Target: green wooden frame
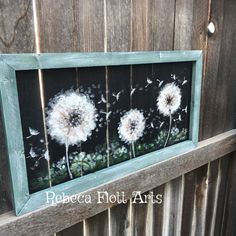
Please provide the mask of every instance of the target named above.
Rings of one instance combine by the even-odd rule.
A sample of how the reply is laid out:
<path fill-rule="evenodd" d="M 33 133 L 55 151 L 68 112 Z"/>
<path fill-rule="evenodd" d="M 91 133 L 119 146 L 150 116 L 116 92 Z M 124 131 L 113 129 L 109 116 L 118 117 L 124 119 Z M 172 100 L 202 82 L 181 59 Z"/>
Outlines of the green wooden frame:
<path fill-rule="evenodd" d="M 125 177 L 139 170 L 156 163 L 178 155 L 195 148 L 198 141 L 199 120 L 201 89 L 202 65 L 202 51 L 163 51 L 159 52 L 132 52 L 110 53 L 61 53 L 55 54 L 0 54 L 0 96 L 2 113 L 3 117 L 10 170 L 12 186 L 12 193 L 14 206 L 16 215 L 21 215 L 35 210 L 47 206 L 46 197 L 46 191 L 50 190 L 57 194 L 64 192 L 67 196 L 81 193 L 96 186 L 101 185 L 116 179 Z M 191 109 L 190 114 L 190 139 L 175 145 L 152 152 L 136 158 L 93 173 L 29 195 L 27 175 L 22 132 L 15 71 L 22 70 L 62 68 L 69 68 L 99 66 L 124 65 L 175 62 L 185 62 L 188 61 L 193 61 L 192 80 Z"/>

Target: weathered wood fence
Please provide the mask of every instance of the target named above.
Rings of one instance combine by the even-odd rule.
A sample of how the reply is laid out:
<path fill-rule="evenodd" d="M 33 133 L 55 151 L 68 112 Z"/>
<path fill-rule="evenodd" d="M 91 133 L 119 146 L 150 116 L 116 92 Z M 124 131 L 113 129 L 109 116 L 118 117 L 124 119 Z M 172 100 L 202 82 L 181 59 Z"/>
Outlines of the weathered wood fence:
<path fill-rule="evenodd" d="M 236 0 L 39 0 L 0 0 L 0 52 L 5 53 L 30 52 L 65 52 L 78 51 L 82 52 L 103 51 L 141 51 L 193 49 L 200 49 L 205 52 L 201 109 L 200 139 L 203 140 L 195 151 L 179 156 L 176 162 L 166 162 L 148 169 L 146 173 L 141 172 L 130 178 L 130 183 L 124 183 L 118 181 L 113 184 L 114 188 L 122 188 L 127 192 L 135 190 L 140 186 L 141 190 L 163 194 L 163 205 L 148 204 L 125 204 L 112 207 L 108 205 L 99 207 L 93 206 L 60 206 L 43 210 L 18 218 L 13 215 L 10 197 L 10 188 L 2 123 L 0 123 L 0 235 L 54 235 L 60 236 L 67 235 L 102 236 L 109 235 L 113 236 L 132 235 L 138 236 L 175 235 L 225 235 L 236 235 L 236 131 L 231 129 L 235 128 L 236 106 Z M 216 32 L 212 35 L 207 34 L 207 25 L 211 20 L 216 26 Z"/>

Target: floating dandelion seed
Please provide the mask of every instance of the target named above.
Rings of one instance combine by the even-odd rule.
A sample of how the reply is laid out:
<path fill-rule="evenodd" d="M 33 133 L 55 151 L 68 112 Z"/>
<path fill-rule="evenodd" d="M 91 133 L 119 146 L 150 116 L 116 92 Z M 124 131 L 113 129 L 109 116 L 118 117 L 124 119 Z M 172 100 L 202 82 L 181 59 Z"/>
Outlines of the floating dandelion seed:
<path fill-rule="evenodd" d="M 184 81 L 183 80 L 182 85 L 186 84 L 188 82 L 185 78 Z"/>
<path fill-rule="evenodd" d="M 101 113 L 106 115 L 106 122 L 108 120 L 112 112 L 113 111 L 107 112 L 105 112 L 101 111 Z"/>
<path fill-rule="evenodd" d="M 165 121 L 163 121 L 162 123 L 161 121 L 159 128 L 160 128 L 164 125 Z"/>
<path fill-rule="evenodd" d="M 122 90 L 117 93 L 118 94 L 112 93 L 112 96 L 116 98 L 116 100 L 117 102 L 120 98 L 120 96 L 123 91 Z"/>
<path fill-rule="evenodd" d="M 157 105 L 159 112 L 165 116 L 169 116 L 170 121 L 169 122 L 169 129 L 167 137 L 165 142 L 164 147 L 167 145 L 169 138 L 171 129 L 172 121 L 172 114 L 176 112 L 179 108 L 181 103 L 181 91 L 179 87 L 173 83 L 169 83 L 168 85 L 167 83 L 161 91 L 157 100 Z"/>
<path fill-rule="evenodd" d="M 137 88 L 133 88 L 130 93 L 130 96 L 132 96 L 136 89 Z"/>
<path fill-rule="evenodd" d="M 187 108 L 188 110 L 187 106 L 183 109 L 181 110 L 184 111 L 186 114 L 187 112 Z"/>
<path fill-rule="evenodd" d="M 96 109 L 94 105 L 88 96 L 72 90 L 68 90 L 63 94 L 57 95 L 53 98 L 49 104 L 49 109 L 47 113 L 47 120 L 48 132 L 52 139 L 56 140 L 59 143 L 65 145 L 66 149 L 66 160 L 69 177 L 72 179 L 73 177 L 69 166 L 68 149 L 70 145 L 80 145 L 81 142 L 85 142 L 92 132 L 96 127 L 96 122 L 97 116 Z"/>
<path fill-rule="evenodd" d="M 174 80 L 178 79 L 179 78 L 175 75 L 177 74 L 171 74 L 171 78 Z"/>
<path fill-rule="evenodd" d="M 97 103 L 99 104 L 103 103 L 107 103 L 107 102 L 103 94 L 101 96 L 101 100 Z"/>
<path fill-rule="evenodd" d="M 130 111 L 126 112 L 124 116 L 121 118 L 119 128 L 118 126 L 118 131 L 120 139 L 125 142 L 131 145 L 133 153 L 133 157 L 135 157 L 135 153 L 134 144 L 139 138 L 143 136 L 143 134 L 145 127 L 145 119 L 143 113 L 136 109 L 131 109 Z"/>
<path fill-rule="evenodd" d="M 147 83 L 145 87 L 146 88 L 154 82 L 148 77 L 147 78 Z"/>
<path fill-rule="evenodd" d="M 40 134 L 40 132 L 39 131 L 34 129 L 30 127 L 29 126 L 29 130 L 30 136 L 26 137 L 28 139 L 32 137 L 32 136 L 36 136 Z"/>
<path fill-rule="evenodd" d="M 30 156 L 30 157 L 34 158 L 38 156 L 35 152 L 32 146 L 29 152 Z"/>

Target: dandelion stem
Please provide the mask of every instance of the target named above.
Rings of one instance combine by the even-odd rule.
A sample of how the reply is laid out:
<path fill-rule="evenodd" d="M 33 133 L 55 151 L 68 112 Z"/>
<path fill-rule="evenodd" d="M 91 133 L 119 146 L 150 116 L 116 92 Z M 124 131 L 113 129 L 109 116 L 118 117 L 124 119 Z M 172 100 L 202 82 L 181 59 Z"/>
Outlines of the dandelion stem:
<path fill-rule="evenodd" d="M 68 150 L 69 148 L 68 141 L 68 137 L 66 140 L 66 163 L 69 176 L 70 179 L 73 179 L 73 176 L 70 169 L 69 162 Z"/>
<path fill-rule="evenodd" d="M 170 111 L 169 118 L 169 128 L 167 137 L 165 142 L 164 146 L 165 148 L 168 143 L 171 131 L 172 121 L 172 115 Z"/>
<path fill-rule="evenodd" d="M 81 178 L 83 175 L 83 164 L 84 160 L 82 160 L 81 165 Z"/>
<path fill-rule="evenodd" d="M 132 148 L 133 158 L 135 158 L 136 157 L 135 150 L 134 142 L 132 142 L 131 146 Z"/>

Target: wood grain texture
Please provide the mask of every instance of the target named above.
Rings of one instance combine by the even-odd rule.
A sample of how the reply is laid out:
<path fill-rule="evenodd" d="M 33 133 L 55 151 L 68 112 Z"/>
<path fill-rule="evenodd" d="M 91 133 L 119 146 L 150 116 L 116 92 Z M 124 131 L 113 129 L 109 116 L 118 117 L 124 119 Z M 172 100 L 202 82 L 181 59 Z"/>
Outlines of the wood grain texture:
<path fill-rule="evenodd" d="M 219 168 L 219 176 L 220 178 L 219 182 L 219 186 L 217 202 L 215 205 L 216 209 L 215 218 L 215 223 L 216 224 L 212 225 L 211 233 L 210 235 L 218 236 L 222 235 L 221 231 L 222 229 L 222 225 L 224 217 L 225 209 L 225 205 L 227 193 L 227 184 L 229 181 L 229 177 L 230 163 L 231 165 L 230 160 L 232 156 L 232 154 L 230 154 L 220 159 Z M 206 229 L 207 231 L 207 226 Z"/>
<path fill-rule="evenodd" d="M 176 0 L 175 24 L 175 28 L 174 49 L 202 49 L 206 55 L 206 45 L 207 35 L 206 28 L 208 20 L 208 14 L 209 8 L 208 1 L 194 1 Z M 207 193 L 207 187 L 206 183 L 208 166 L 206 165 L 184 176 L 184 186 L 183 199 L 182 226 L 180 232 L 176 232 L 177 236 L 181 233 L 183 235 L 204 235 L 205 223 L 205 212 Z M 202 109 L 201 110 L 201 114 L 207 113 Z M 205 79 L 203 76 L 203 84 L 205 83 Z M 200 130 L 202 129 L 202 122 Z M 204 70 L 203 73 L 204 76 Z"/>
<path fill-rule="evenodd" d="M 181 228 L 183 207 L 184 183 L 184 178 L 185 177 L 181 176 L 171 181 L 166 184 L 165 185 L 163 208 L 164 212 L 163 218 L 162 235 L 180 235 L 181 233 Z"/>
<path fill-rule="evenodd" d="M 110 211 L 110 217 L 111 227 L 111 235 L 115 235 L 124 236 L 129 235 L 131 226 L 130 207 L 131 207 L 129 202 L 125 204 L 120 204 L 111 208 Z"/>
<path fill-rule="evenodd" d="M 32 5 L 31 1 L 28 0 L 18 1 L 5 0 L 7 1 L 0 1 L 0 52 L 2 53 L 33 52 L 35 48 L 34 35 Z M 8 211 L 12 209 L 10 183 L 7 158 L 6 150 L 6 146 L 4 138 L 3 126 L 2 122 L 1 109 L 0 112 L 0 137 L 1 135 L 0 144 L 0 214 Z"/>
<path fill-rule="evenodd" d="M 222 70 L 219 66 L 220 57 L 221 49 L 221 43 L 223 36 L 222 32 L 223 26 L 223 20 L 224 16 L 223 13 L 224 5 L 224 1 L 214 0 L 216 1 L 212 1 L 211 8 L 210 20 L 213 21 L 216 26 L 216 33 L 208 38 L 207 49 L 207 59 L 205 71 L 205 75 L 202 87 L 201 118 L 201 124 L 200 135 L 201 139 L 205 139 L 210 137 L 216 134 L 216 132 L 213 128 L 215 122 L 217 122 L 215 118 L 215 114 L 219 112 L 216 103 L 216 98 L 220 92 L 217 90 L 218 78 L 217 80 L 219 70 Z M 218 124 L 218 128 L 222 128 L 222 124 Z"/>
<path fill-rule="evenodd" d="M 118 1 L 114 0 L 107 0 L 106 12 L 107 18 L 106 16 L 107 28 L 107 51 L 130 51 L 131 39 L 131 29 L 130 25 L 131 19 L 131 1 L 127 0 L 122 0 Z"/>
<path fill-rule="evenodd" d="M 83 236 L 83 223 L 81 222 L 77 224 L 68 228 L 57 233 L 56 236 Z"/>
<path fill-rule="evenodd" d="M 37 8 L 38 14 L 39 28 L 40 44 L 41 52 L 66 52 L 79 51 L 83 52 L 94 51 L 103 51 L 104 47 L 104 24 L 103 5 L 103 1 L 87 0 L 82 0 L 76 1 L 72 0 L 68 1 L 52 1 L 45 0 L 37 2 L 38 7 Z"/>
<path fill-rule="evenodd" d="M 235 105 L 236 95 L 233 89 L 236 85 L 235 77 L 236 73 L 235 66 L 229 66 L 232 65 L 236 65 L 236 45 L 235 47 L 236 39 L 236 24 L 231 22 L 235 22 L 235 18 L 236 6 L 235 1 L 229 0 L 225 0 L 223 8 L 221 10 L 224 17 L 223 19 L 222 32 L 222 38 L 220 48 L 219 68 L 216 80 L 215 99 L 215 105 L 214 109 L 215 113 L 213 125 L 213 135 L 223 132 L 230 129 L 235 126 L 235 114 L 236 110 Z M 227 104 L 225 103 L 227 100 Z"/>
<path fill-rule="evenodd" d="M 154 204 L 153 207 L 153 215 L 152 219 L 153 229 L 153 233 L 149 235 L 158 236 L 162 235 L 163 227 L 163 223 L 164 219 L 163 215 L 164 211 L 165 193 L 165 184 L 162 185 L 152 190 L 154 195 L 160 194 L 161 196 L 162 194 L 162 204 Z"/>
<path fill-rule="evenodd" d="M 76 37 L 75 41 L 76 45 L 75 50 L 83 52 L 90 52 L 94 51 L 96 52 L 100 51 L 104 51 L 104 39 L 105 35 L 104 28 L 104 0 L 81 0 L 77 1 L 73 0 L 74 4 L 74 8 L 73 12 L 75 25 L 76 25 L 74 33 L 74 37 Z"/>
<path fill-rule="evenodd" d="M 206 41 L 206 29 L 208 18 L 208 1 L 203 0 L 199 1 L 193 0 L 176 0 L 175 22 L 174 39 L 174 49 L 186 49 L 184 50 L 191 49 L 200 49 L 204 50 Z"/>
<path fill-rule="evenodd" d="M 34 31 L 33 20 L 32 5 L 32 1 L 28 0 L 19 0 L 13 1 L 9 0 L 5 0 L 0 2 L 0 53 L 11 53 L 16 52 L 14 53 L 25 52 L 32 52 L 35 50 Z"/>
<path fill-rule="evenodd" d="M 206 216 L 205 220 L 207 223 L 205 226 L 205 235 L 209 235 L 213 236 L 214 234 L 214 229 L 215 225 L 217 208 L 217 204 L 219 196 L 219 190 L 220 184 L 222 177 L 222 175 L 220 171 L 221 164 L 221 160 L 216 160 L 210 163 L 209 164 L 209 173 L 207 181 L 207 186 L 208 184 L 207 191 L 207 197 L 206 212 Z"/>
<path fill-rule="evenodd" d="M 151 189 L 155 188 L 156 185 L 160 185 L 178 177 L 180 175 L 188 172 L 229 153 L 235 150 L 236 134 L 234 130 L 199 143 L 199 146 L 194 150 L 143 169 L 132 174 L 125 178 L 118 179 L 83 193 L 92 196 L 92 204 L 78 204 L 68 203 L 66 204 L 60 203 L 55 206 L 51 206 L 20 217 L 16 217 L 12 214 L 7 214 L 0 216 L 0 230 L 3 235 L 23 235 L 27 233 L 27 235 L 35 235 L 36 232 L 46 235 L 63 230 L 65 228 L 75 224 L 80 221 L 105 210 L 115 204 L 97 204 L 97 191 L 101 191 L 108 190 L 110 194 L 115 193 L 121 188 L 124 192 L 127 200 L 131 198 L 133 189 L 137 189 L 143 192 L 149 191 Z M 202 188 L 199 188 L 199 193 L 201 193 Z M 130 185 L 127 185 L 127 180 L 129 181 Z M 201 199 L 201 194 L 199 194 L 199 199 Z M 198 179 L 202 179 L 201 175 Z"/>
<path fill-rule="evenodd" d="M 172 50 L 173 47 L 174 27 L 175 1 L 171 0 L 166 1 L 150 0 L 143 1 L 137 0 L 139 1 L 132 1 L 132 43 L 131 45 L 132 51 L 157 50 Z M 160 235 L 162 230 L 163 220 L 163 213 L 164 209 L 163 204 L 158 205 L 156 204 L 133 204 L 133 235 Z M 155 193 L 159 191 L 164 195 L 164 187 L 160 187 L 153 190 Z M 166 9 L 169 9 L 169 15 L 165 14 Z M 153 213 L 150 216 L 150 211 Z"/>
<path fill-rule="evenodd" d="M 147 16 L 150 18 L 149 23 L 150 31 L 150 35 L 152 46 L 152 50 L 172 50 L 173 48 L 174 35 L 175 15 L 175 0 L 148 0 L 149 5 L 150 9 L 150 16 Z"/>
<path fill-rule="evenodd" d="M 105 45 L 105 50 L 109 52 L 118 51 L 127 51 L 127 52 L 131 50 L 132 29 L 131 24 L 132 18 L 131 5 L 132 1 L 126 0 L 122 0 L 118 1 L 114 0 L 106 0 L 105 13 L 106 32 Z M 110 216 L 110 222 L 109 220 L 110 228 L 110 235 L 129 235 L 131 232 L 132 224 L 131 220 L 132 204 L 129 200 L 128 203 L 124 204 L 117 205 L 116 207 L 111 208 L 109 212 Z M 108 76 L 108 83 L 111 83 L 112 79 L 112 76 Z M 114 90 L 118 89 L 118 87 L 113 87 Z M 110 91 L 110 97 L 112 92 Z M 116 79 L 119 75 L 118 73 Z M 127 83 L 128 88 L 129 83 Z M 126 105 L 129 106 L 129 104 Z"/>
<path fill-rule="evenodd" d="M 59 1 L 55 0 L 51 1 L 52 0 L 45 0 L 41 1 L 37 1 L 36 4 L 37 13 L 39 30 L 39 43 L 41 52 L 57 52 L 76 51 L 76 42 L 77 38 L 75 36 L 76 34 L 75 27 L 73 4 L 73 0 L 63 0 Z"/>
<path fill-rule="evenodd" d="M 93 217 L 88 219 L 85 224 L 86 225 L 86 229 L 85 234 L 87 236 L 99 236 L 104 235 L 102 236 L 107 236 L 109 235 L 108 224 L 108 211 L 105 211 Z"/>
<path fill-rule="evenodd" d="M 227 188 L 225 198 L 224 211 L 224 215 L 221 228 L 221 235 L 235 235 L 236 233 L 236 227 L 235 223 L 236 215 L 236 205 L 235 201 L 236 195 L 236 153 L 233 153 L 233 154 L 230 160 L 229 177 L 228 175 Z"/>
<path fill-rule="evenodd" d="M 149 235 L 146 226 L 149 227 L 151 226 L 149 225 L 147 225 L 147 220 L 150 219 L 150 215 L 148 213 L 148 203 L 145 202 L 145 195 L 147 195 L 150 193 L 148 192 L 147 192 L 142 195 L 141 196 L 141 201 L 138 200 L 132 204 L 133 209 L 132 214 L 132 222 L 133 220 L 132 229 L 132 235 L 135 236 L 140 236 Z"/>

